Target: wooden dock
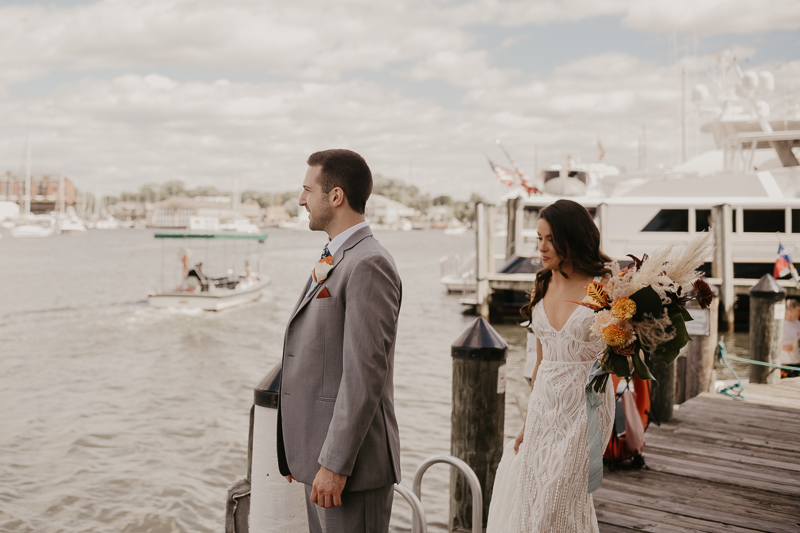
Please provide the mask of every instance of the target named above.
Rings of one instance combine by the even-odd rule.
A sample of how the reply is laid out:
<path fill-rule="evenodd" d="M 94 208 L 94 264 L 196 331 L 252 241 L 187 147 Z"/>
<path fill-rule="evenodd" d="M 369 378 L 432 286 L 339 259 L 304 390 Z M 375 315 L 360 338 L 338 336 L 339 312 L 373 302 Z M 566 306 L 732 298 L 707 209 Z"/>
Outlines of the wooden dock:
<path fill-rule="evenodd" d="M 715 393 L 704 393 L 681 405 L 671 422 L 649 428 L 646 434 L 645 458 L 648 470 L 606 470 L 602 488 L 593 495 L 601 533 L 618 533 L 635 531 L 666 532 L 800 533 L 800 378 L 782 380 L 778 385 L 745 385 L 746 401 L 736 401 Z"/>

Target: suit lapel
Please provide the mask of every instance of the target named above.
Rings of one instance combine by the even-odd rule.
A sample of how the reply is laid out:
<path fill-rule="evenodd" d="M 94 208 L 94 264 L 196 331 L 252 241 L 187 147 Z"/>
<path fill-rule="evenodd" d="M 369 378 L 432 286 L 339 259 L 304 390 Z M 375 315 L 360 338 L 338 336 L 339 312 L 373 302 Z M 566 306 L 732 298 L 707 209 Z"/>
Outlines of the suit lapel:
<path fill-rule="evenodd" d="M 331 269 L 329 270 L 328 277 L 330 277 L 337 266 L 343 259 L 347 251 L 351 249 L 366 238 L 373 236 L 369 227 L 364 227 L 353 234 L 336 252 L 333 256 L 333 264 Z M 290 323 L 300 312 L 316 295 L 324 283 L 324 282 L 314 287 L 309 294 L 309 284 L 307 283 L 302 297 L 291 317 Z M 309 281 L 311 284 L 315 283 L 312 276 Z"/>
<path fill-rule="evenodd" d="M 311 284 L 314 283 L 313 276 L 310 275 L 296 304 L 292 311 L 291 318 L 296 314 L 300 307 L 303 303 L 310 289 Z"/>

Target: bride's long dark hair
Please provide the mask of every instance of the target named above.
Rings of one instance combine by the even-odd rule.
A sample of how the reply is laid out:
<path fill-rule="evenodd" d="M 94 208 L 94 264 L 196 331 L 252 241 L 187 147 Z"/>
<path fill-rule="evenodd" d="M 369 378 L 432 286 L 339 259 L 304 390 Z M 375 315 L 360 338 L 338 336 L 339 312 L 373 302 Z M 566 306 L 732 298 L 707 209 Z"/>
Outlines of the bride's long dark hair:
<path fill-rule="evenodd" d="M 539 211 L 539 217 L 548 222 L 551 232 L 553 247 L 560 260 L 558 271 L 567 279 L 566 270 L 588 276 L 602 276 L 610 271 L 605 265 L 612 259 L 600 250 L 600 233 L 588 211 L 581 205 L 573 201 L 561 199 Z M 551 269 L 543 269 L 538 272 L 529 303 L 522 307 L 521 314 L 526 320 L 530 320 L 533 308 L 545 295 L 553 274 Z"/>

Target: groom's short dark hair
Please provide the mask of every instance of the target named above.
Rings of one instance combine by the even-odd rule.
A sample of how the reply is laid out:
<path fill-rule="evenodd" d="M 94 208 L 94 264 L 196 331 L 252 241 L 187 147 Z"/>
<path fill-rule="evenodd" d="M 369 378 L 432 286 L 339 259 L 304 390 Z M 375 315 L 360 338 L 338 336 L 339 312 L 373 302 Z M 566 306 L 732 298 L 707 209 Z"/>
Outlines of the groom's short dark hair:
<path fill-rule="evenodd" d="M 364 158 L 357 153 L 346 149 L 332 149 L 312 153 L 306 162 L 310 166 L 320 166 L 319 182 L 325 194 L 335 187 L 341 187 L 350 206 L 356 213 L 364 214 L 366 202 L 372 191 L 373 184 L 371 172 Z"/>

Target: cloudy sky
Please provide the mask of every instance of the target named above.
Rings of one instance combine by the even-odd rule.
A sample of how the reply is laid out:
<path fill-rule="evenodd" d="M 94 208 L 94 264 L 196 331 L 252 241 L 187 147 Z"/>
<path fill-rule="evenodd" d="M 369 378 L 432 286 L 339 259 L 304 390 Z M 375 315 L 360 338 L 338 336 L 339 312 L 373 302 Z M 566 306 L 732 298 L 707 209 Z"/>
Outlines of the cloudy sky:
<path fill-rule="evenodd" d="M 288 2 L 257 0 L 198 0 L 0 1 L 0 171 L 21 171 L 26 135 L 32 138 L 33 172 L 64 172 L 84 191 L 110 193 L 136 189 L 143 183 L 182 179 L 190 186 L 211 185 L 230 190 L 234 178 L 245 188 L 276 191 L 300 188 L 307 155 L 322 148 L 345 147 L 363 153 L 375 173 L 409 181 L 430 193 L 467 197 L 473 191 L 496 197 L 503 189 L 494 182 L 484 156 L 506 164 L 494 140 L 499 137 L 523 169 L 565 161 L 568 156 L 596 162 L 598 139 L 606 150 L 606 162 L 635 170 L 642 126 L 646 129 L 648 166 L 680 162 L 680 71 L 686 68 L 690 85 L 705 82 L 715 53 L 734 47 L 745 68 L 768 69 L 775 74 L 778 96 L 800 89 L 800 2 L 777 0 L 437 0 L 295 0 Z M 690 155 L 710 147 L 710 140 L 691 132 Z M 690 116 L 689 125 L 695 131 L 698 118 Z"/>

